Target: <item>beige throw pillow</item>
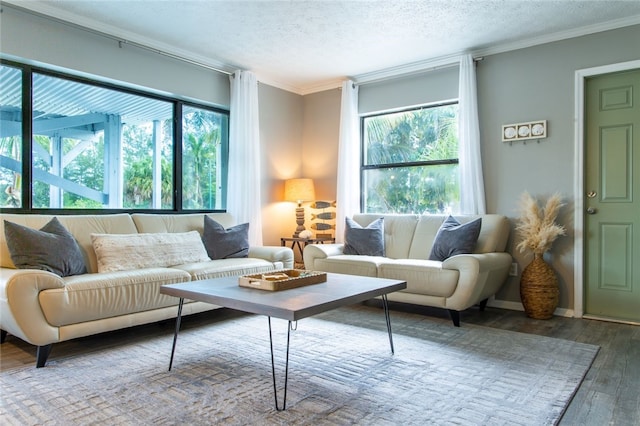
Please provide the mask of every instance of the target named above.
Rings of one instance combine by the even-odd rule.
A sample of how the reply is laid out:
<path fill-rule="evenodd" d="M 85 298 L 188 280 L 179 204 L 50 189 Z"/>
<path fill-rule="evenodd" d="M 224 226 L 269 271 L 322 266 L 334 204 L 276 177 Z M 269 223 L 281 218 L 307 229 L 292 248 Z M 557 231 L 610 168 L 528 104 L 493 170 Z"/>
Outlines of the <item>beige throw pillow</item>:
<path fill-rule="evenodd" d="M 210 260 L 200 236 L 197 230 L 183 233 L 116 234 L 91 234 L 92 243 L 97 258 L 98 272 L 108 272 L 156 267 L 165 267 Z"/>

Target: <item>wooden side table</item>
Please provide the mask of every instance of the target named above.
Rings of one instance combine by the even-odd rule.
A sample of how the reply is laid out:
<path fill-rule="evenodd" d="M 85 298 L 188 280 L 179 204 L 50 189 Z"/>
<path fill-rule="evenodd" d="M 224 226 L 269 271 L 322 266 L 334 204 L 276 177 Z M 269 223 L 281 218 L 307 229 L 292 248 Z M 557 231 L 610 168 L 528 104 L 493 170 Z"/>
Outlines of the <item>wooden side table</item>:
<path fill-rule="evenodd" d="M 300 269 L 304 269 L 303 252 L 304 248 L 309 244 L 318 244 L 331 243 L 335 243 L 335 238 L 309 238 L 281 237 L 281 246 L 286 246 L 287 243 L 291 243 L 291 248 L 294 252 L 294 267 Z M 300 261 L 296 261 L 296 246 L 300 255 Z"/>

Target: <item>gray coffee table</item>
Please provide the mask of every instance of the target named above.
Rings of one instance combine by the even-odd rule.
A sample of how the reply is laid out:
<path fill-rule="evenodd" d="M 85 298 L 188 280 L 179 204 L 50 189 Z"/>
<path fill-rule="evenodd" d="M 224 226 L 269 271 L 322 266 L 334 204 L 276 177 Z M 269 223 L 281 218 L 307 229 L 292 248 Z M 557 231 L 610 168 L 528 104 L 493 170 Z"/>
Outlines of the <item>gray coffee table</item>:
<path fill-rule="evenodd" d="M 226 277 L 160 286 L 160 293 L 178 297 L 179 301 L 178 311 L 169 368 L 171 371 L 180 326 L 182 309 L 185 298 L 217 305 L 250 313 L 268 316 L 272 370 L 276 411 L 286 410 L 290 334 L 292 327 L 292 322 L 347 305 L 358 303 L 378 296 L 382 298 L 390 345 L 392 354 L 394 350 L 387 297 L 388 293 L 407 288 L 405 281 L 328 273 L 326 282 L 282 291 L 268 291 L 238 286 L 238 277 Z M 271 317 L 288 320 L 284 391 L 282 409 L 278 405 L 271 321 Z"/>

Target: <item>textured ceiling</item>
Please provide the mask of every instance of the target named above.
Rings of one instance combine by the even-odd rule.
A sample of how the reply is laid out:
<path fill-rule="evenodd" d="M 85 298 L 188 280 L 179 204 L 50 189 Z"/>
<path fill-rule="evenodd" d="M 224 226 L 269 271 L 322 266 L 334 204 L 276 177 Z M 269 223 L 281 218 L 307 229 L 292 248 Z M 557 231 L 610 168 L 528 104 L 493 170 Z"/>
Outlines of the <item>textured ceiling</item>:
<path fill-rule="evenodd" d="M 640 23 L 640 0 L 611 1 L 583 0 L 380 0 L 376 1 L 278 0 L 249 1 L 201 0 L 172 1 L 152 0 L 117 1 L 71 0 L 31 1 L 11 0 L 6 2 L 147 45 L 228 70 L 240 68 L 254 71 L 262 81 L 300 93 L 307 93 L 334 85 L 346 77 L 366 76 L 384 70 L 400 69 L 410 64 L 421 64 L 465 52 L 484 52 L 557 39 L 569 36 Z"/>

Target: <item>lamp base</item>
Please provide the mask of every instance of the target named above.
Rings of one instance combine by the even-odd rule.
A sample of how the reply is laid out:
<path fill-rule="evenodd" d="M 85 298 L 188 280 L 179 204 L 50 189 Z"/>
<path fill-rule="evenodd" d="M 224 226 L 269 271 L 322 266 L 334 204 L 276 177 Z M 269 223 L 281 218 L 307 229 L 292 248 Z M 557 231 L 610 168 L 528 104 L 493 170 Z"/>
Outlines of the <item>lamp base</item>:
<path fill-rule="evenodd" d="M 296 221 L 297 227 L 293 235 L 293 238 L 299 238 L 299 234 L 303 231 L 305 230 L 304 224 L 305 218 L 305 211 L 303 207 L 300 206 L 296 208 Z"/>

